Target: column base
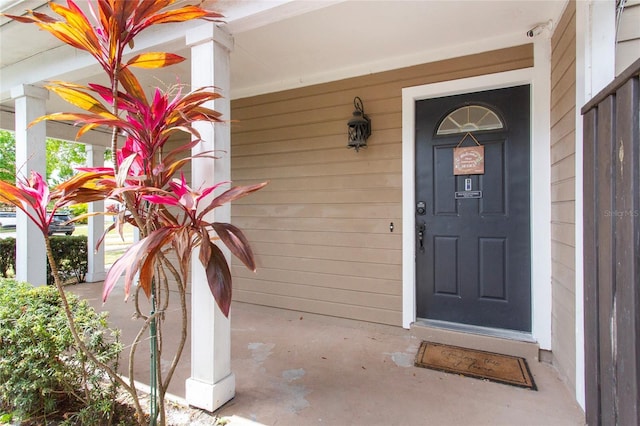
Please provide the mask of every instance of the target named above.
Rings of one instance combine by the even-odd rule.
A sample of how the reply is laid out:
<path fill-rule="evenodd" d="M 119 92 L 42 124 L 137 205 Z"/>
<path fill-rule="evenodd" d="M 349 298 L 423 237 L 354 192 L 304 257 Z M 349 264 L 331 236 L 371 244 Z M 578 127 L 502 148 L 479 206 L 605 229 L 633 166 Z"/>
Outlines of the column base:
<path fill-rule="evenodd" d="M 231 373 L 218 382 L 213 384 L 204 382 L 200 380 L 192 378 L 186 379 L 186 399 L 189 405 L 211 412 L 215 411 L 235 396 L 235 375 Z"/>
<path fill-rule="evenodd" d="M 88 272 L 85 276 L 85 282 L 90 283 L 104 281 L 106 274 L 105 272 L 99 273 L 92 273 Z"/>

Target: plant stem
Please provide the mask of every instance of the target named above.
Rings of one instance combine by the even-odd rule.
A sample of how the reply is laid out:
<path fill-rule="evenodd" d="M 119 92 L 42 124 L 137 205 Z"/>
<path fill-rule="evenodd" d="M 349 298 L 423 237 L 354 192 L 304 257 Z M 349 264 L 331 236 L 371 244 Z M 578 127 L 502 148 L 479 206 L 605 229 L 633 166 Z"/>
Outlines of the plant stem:
<path fill-rule="evenodd" d="M 63 309 L 67 318 L 68 324 L 74 340 L 77 346 L 78 350 L 82 351 L 91 361 L 101 368 L 111 377 L 122 386 L 128 393 L 132 395 L 136 411 L 141 423 L 144 419 L 144 413 L 140 405 L 135 388 L 130 387 L 112 368 L 95 357 L 95 356 L 86 346 L 78 332 L 72 312 L 62 283 L 60 279 L 56 262 L 54 258 L 49 236 L 43 231 L 47 256 L 49 261 L 55 284 L 60 297 Z"/>
<path fill-rule="evenodd" d="M 156 426 L 158 414 L 157 408 L 158 398 L 157 394 L 158 380 L 157 372 L 159 364 L 158 356 L 160 356 L 157 345 L 157 333 L 156 328 L 157 322 L 155 316 L 156 301 L 153 292 L 155 292 L 155 284 L 152 283 L 151 308 L 150 314 L 151 320 L 149 325 L 150 335 L 150 360 L 151 364 L 150 369 L 150 426 Z"/>
<path fill-rule="evenodd" d="M 167 258 L 163 254 L 161 259 L 165 266 L 170 271 L 177 283 L 178 293 L 180 297 L 181 315 L 181 334 L 177 349 L 171 364 L 166 375 L 165 380 L 162 384 L 161 389 L 162 393 L 160 397 L 164 398 L 166 391 L 181 357 L 187 339 L 188 319 L 188 313 L 186 303 L 186 289 L 184 284 L 186 283 L 186 277 L 182 277 Z M 164 281 L 168 281 L 166 277 Z"/>

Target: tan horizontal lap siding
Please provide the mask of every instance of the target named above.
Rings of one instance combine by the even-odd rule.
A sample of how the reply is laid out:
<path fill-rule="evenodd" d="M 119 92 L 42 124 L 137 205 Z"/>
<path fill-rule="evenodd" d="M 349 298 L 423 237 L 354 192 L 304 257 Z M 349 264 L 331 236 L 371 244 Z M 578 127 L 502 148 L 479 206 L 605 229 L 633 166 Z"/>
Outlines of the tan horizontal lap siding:
<path fill-rule="evenodd" d="M 616 60 L 616 76 L 622 72 L 640 57 L 640 0 L 627 0 L 624 9 L 620 18 L 617 33 Z"/>
<path fill-rule="evenodd" d="M 269 180 L 270 184 L 259 192 L 233 203 L 231 221 L 245 231 L 255 253 L 258 270 L 255 274 L 247 270 L 237 261 L 233 260 L 234 300 L 301 311 L 401 326 L 402 306 L 402 88 L 436 82 L 528 67 L 533 65 L 531 44 L 293 90 L 235 100 L 232 105 L 232 178 L 235 184 L 246 184 Z M 371 118 L 373 133 L 366 148 L 357 153 L 346 148 L 346 123 L 351 117 L 355 95 L 363 100 L 365 111 Z M 395 232 L 388 231 L 391 221 Z"/>
<path fill-rule="evenodd" d="M 575 164 L 576 140 L 575 125 L 576 121 L 575 50 L 576 43 L 575 2 L 571 0 L 565 11 L 552 38 L 551 103 L 551 211 L 552 218 L 551 229 L 552 283 L 552 345 L 555 365 L 571 386 L 575 390 L 576 352 L 575 325 L 576 318 L 575 295 Z"/>

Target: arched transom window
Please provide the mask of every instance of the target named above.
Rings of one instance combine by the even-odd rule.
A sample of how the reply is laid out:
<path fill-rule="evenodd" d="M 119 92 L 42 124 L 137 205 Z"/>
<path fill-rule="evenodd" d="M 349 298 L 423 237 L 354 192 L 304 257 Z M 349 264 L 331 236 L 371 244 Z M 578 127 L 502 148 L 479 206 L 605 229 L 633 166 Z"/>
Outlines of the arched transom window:
<path fill-rule="evenodd" d="M 478 105 L 470 105 L 456 109 L 445 117 L 440 124 L 437 130 L 437 135 L 445 135 L 487 130 L 503 129 L 504 125 L 496 113 L 486 107 Z"/>

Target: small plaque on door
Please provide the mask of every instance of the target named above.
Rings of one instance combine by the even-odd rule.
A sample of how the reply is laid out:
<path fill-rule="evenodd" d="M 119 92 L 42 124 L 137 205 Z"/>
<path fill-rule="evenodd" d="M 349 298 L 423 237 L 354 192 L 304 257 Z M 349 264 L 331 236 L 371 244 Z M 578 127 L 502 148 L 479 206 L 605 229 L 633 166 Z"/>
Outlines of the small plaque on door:
<path fill-rule="evenodd" d="M 482 198 L 482 191 L 456 191 L 455 194 L 455 199 L 467 199 Z"/>
<path fill-rule="evenodd" d="M 453 167 L 454 175 L 469 175 L 484 174 L 484 148 L 471 133 L 467 132 L 455 148 L 453 148 Z M 467 137 L 467 136 L 471 137 L 476 144 L 475 146 L 465 147 L 461 147 L 462 144 Z"/>

